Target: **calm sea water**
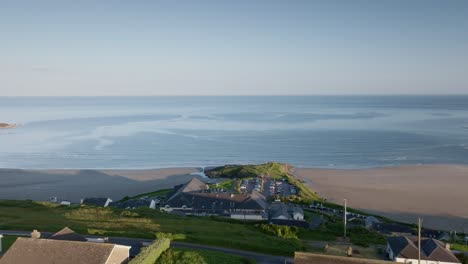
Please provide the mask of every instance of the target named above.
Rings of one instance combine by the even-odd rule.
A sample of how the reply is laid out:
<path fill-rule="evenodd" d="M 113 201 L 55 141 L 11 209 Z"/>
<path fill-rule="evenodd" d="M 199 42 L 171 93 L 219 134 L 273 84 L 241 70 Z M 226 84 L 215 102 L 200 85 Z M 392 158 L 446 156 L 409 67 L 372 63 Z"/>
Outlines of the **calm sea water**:
<path fill-rule="evenodd" d="M 0 122 L 21 124 L 17 129 L 0 130 L 0 167 L 17 168 L 149 168 L 187 166 L 203 166 L 238 163 L 259 163 L 269 161 L 280 161 L 303 167 L 319 167 L 355 168 L 412 164 L 445 163 L 468 164 L 468 96 L 304 96 L 300 97 L 120 97 L 78 98 L 64 97 L 24 98 L 0 97 Z"/>

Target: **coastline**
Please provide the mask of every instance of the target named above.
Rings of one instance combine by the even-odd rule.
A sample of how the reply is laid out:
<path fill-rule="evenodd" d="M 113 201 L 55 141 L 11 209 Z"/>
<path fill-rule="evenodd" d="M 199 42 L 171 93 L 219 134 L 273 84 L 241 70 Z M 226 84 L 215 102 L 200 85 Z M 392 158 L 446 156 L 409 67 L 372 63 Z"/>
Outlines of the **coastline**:
<path fill-rule="evenodd" d="M 468 230 L 468 208 L 465 203 L 468 199 L 468 193 L 465 188 L 468 184 L 468 165 L 411 165 L 407 166 L 356 169 L 294 168 L 293 172 L 298 177 L 307 181 L 311 189 L 328 200 L 340 204 L 343 198 L 347 198 L 349 206 L 365 211 L 389 217 L 396 220 L 407 222 L 412 222 L 420 216 L 424 217 L 425 226 L 435 228 L 449 230 Z M 82 197 L 99 196 L 118 200 L 126 196 L 130 196 L 165 188 L 171 188 L 175 185 L 181 184 L 202 171 L 203 166 L 198 167 L 189 167 L 149 169 L 53 169 L 41 170 L 19 169 L 0 169 L 0 199 L 19 199 L 46 200 L 50 197 L 57 196 L 59 200 L 70 200 L 77 203 Z"/>

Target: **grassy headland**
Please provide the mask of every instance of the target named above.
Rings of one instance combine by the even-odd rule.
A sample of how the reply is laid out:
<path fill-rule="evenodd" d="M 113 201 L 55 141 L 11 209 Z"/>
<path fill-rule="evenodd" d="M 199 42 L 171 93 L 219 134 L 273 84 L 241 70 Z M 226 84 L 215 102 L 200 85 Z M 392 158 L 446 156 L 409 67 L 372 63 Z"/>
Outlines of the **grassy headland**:
<path fill-rule="evenodd" d="M 284 179 L 297 187 L 298 191 L 297 195 L 291 195 L 288 199 L 295 202 L 310 204 L 312 201 L 321 200 L 319 196 L 308 188 L 305 183 L 298 179 L 290 172 L 291 166 L 287 164 L 283 164 L 274 162 L 255 165 L 228 165 L 209 169 L 204 173 L 211 178 L 227 178 L 234 179 L 238 178 L 242 179 L 244 178 L 267 177 L 280 180 Z"/>

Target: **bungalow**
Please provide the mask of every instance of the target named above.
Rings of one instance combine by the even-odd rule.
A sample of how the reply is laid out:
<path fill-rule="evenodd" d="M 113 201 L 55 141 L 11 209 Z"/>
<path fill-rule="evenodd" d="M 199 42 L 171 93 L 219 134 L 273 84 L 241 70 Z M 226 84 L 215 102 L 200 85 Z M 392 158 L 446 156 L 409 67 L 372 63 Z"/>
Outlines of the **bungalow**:
<path fill-rule="evenodd" d="M 401 263 L 408 263 L 417 264 L 419 256 L 418 249 L 418 241 L 417 237 L 397 236 L 393 237 L 389 237 L 388 240 L 386 252 L 390 260 Z M 423 238 L 421 241 L 421 264 L 458 264 L 460 262 L 450 250 L 450 245 L 432 238 Z"/>
<path fill-rule="evenodd" d="M 85 198 L 81 200 L 80 204 L 86 205 L 90 205 L 102 207 L 108 207 L 111 202 L 112 204 L 112 200 L 109 198 Z"/>
<path fill-rule="evenodd" d="M 364 219 L 365 225 L 366 228 L 369 229 L 373 227 L 375 225 L 373 224 L 377 224 L 381 223 L 381 221 L 375 217 L 373 216 L 369 216 Z"/>
<path fill-rule="evenodd" d="M 134 209 L 144 207 L 152 209 L 156 209 L 156 205 L 160 203 L 160 199 L 131 199 L 133 200 L 121 201 L 114 203 L 112 203 L 112 206 L 123 209 Z"/>
<path fill-rule="evenodd" d="M 96 243 L 55 239 L 40 239 L 19 237 L 5 254 L 0 259 L 0 264 L 34 263 L 37 264 L 63 263 L 72 264 L 124 264 L 129 262 L 129 253 L 130 247 L 120 245 L 105 243 Z"/>
<path fill-rule="evenodd" d="M 386 235 L 399 236 L 404 235 L 402 236 L 407 236 L 412 235 L 413 231 L 414 230 L 410 227 L 405 225 L 390 223 L 374 223 L 373 225 L 373 229 L 381 233 Z"/>

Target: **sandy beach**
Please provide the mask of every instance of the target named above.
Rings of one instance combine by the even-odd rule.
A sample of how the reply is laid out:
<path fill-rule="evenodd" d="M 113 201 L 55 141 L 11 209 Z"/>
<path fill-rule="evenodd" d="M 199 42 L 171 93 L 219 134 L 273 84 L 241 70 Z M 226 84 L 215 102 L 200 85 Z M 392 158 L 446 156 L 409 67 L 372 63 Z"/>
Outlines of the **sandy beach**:
<path fill-rule="evenodd" d="M 175 185 L 183 183 L 194 176 L 189 174 L 200 170 L 196 168 L 171 168 L 169 169 L 133 170 L 32 170 L 0 169 L 0 199 L 20 199 L 47 200 L 49 197 L 56 196 L 61 200 L 70 200 L 77 203 L 82 197 L 109 197 L 113 199 L 120 199 L 126 196 L 130 196 L 165 188 L 171 188 Z"/>
<path fill-rule="evenodd" d="M 310 187 L 321 196 L 326 198 L 330 201 L 341 203 L 343 198 L 347 198 L 349 206 L 389 217 L 398 220 L 415 223 L 418 216 L 424 217 L 424 226 L 452 230 L 468 231 L 468 166 L 450 165 L 415 165 L 411 166 L 380 168 L 360 170 L 314 169 L 295 169 L 295 175 L 308 181 Z"/>
<path fill-rule="evenodd" d="M 424 222 L 426 227 L 446 229 L 468 230 L 468 166 L 448 165 L 417 165 L 411 166 L 381 168 L 360 170 L 349 170 L 306 168 L 297 168 L 293 171 L 297 176 L 306 180 L 312 189 L 330 201 L 341 203 L 343 198 L 347 198 L 349 206 L 387 216 L 397 220 L 413 222 L 420 216 L 424 217 Z M 0 169 L 0 199 L 22 199 L 45 200 L 52 196 L 56 196 L 61 199 L 77 202 L 82 198 L 88 196 L 105 196 L 116 199 L 164 188 L 171 188 L 175 185 L 183 183 L 192 177 L 191 173 L 200 171 L 196 168 L 171 168 L 169 169 L 132 170 L 30 170 Z"/>

